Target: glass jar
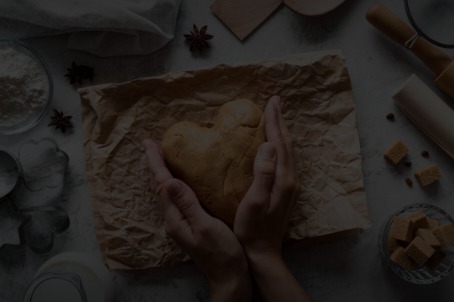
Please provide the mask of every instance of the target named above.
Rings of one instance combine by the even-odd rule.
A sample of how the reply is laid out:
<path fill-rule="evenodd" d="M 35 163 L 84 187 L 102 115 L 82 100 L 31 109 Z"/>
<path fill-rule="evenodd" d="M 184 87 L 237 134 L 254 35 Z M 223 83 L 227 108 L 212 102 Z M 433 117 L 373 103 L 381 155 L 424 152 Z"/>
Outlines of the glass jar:
<path fill-rule="evenodd" d="M 91 256 L 83 253 L 73 252 L 58 254 L 43 264 L 28 287 L 24 298 L 24 302 L 112 302 L 113 300 L 113 283 L 110 273 L 104 265 Z"/>

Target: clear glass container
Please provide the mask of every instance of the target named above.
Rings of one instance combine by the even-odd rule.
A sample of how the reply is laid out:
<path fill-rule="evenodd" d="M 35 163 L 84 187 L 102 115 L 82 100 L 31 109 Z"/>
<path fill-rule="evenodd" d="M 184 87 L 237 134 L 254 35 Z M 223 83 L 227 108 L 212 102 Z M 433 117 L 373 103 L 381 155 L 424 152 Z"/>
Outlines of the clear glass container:
<path fill-rule="evenodd" d="M 43 117 L 48 108 L 52 98 L 53 92 L 53 82 L 51 73 L 45 61 L 38 52 L 26 44 L 22 42 L 15 40 L 0 39 L 0 51 L 10 49 L 12 49 L 19 53 L 27 56 L 33 60 L 40 67 L 40 71 L 42 72 L 46 82 L 43 84 L 45 88 L 43 97 L 44 101 L 40 106 L 24 116 L 14 124 L 0 123 L 0 135 L 16 134 L 28 130 L 36 125 Z"/>
<path fill-rule="evenodd" d="M 114 290 L 112 277 L 110 271 L 106 268 L 102 262 L 88 254 L 77 252 L 65 252 L 52 257 L 41 266 L 26 291 L 23 302 L 112 302 L 114 299 Z"/>
<path fill-rule="evenodd" d="M 35 279 L 29 287 L 24 298 L 24 302 L 60 302 L 64 300 L 66 302 L 88 302 L 82 281 L 79 275 L 71 273 L 46 273 Z"/>
<path fill-rule="evenodd" d="M 418 284 L 431 284 L 439 281 L 447 277 L 454 267 L 454 252 L 453 247 L 444 248 L 443 250 L 446 254 L 446 256 L 442 262 L 438 265 L 436 269 L 431 269 L 425 266 L 412 270 L 407 270 L 394 263 L 390 258 L 391 254 L 387 246 L 389 232 L 394 218 L 402 214 L 408 214 L 422 210 L 426 216 L 436 220 L 442 224 L 447 223 L 454 223 L 454 221 L 448 213 L 438 207 L 428 204 L 417 203 L 406 206 L 396 212 L 385 222 L 380 231 L 379 236 L 378 245 L 382 260 L 385 266 L 391 269 L 398 277 L 411 283 Z"/>

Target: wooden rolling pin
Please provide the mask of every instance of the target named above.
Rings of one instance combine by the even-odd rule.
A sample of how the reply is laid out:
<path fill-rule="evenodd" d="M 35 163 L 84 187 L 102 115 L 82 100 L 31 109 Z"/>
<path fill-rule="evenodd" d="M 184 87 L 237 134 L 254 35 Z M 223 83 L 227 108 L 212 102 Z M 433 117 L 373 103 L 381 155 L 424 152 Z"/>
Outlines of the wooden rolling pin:
<path fill-rule="evenodd" d="M 423 38 L 418 38 L 409 49 L 414 54 L 437 76 L 435 83 L 446 93 L 454 99 L 454 63 L 452 58 L 440 49 L 431 44 Z M 416 32 L 389 9 L 382 4 L 374 4 L 366 13 L 366 19 L 375 27 L 392 40 L 405 48 L 405 44 L 415 36 Z"/>
<path fill-rule="evenodd" d="M 417 76 L 412 75 L 404 85 L 401 86 L 393 96 L 396 104 L 403 113 L 429 137 L 435 142 L 454 159 L 454 111 L 436 94 L 422 81 Z"/>

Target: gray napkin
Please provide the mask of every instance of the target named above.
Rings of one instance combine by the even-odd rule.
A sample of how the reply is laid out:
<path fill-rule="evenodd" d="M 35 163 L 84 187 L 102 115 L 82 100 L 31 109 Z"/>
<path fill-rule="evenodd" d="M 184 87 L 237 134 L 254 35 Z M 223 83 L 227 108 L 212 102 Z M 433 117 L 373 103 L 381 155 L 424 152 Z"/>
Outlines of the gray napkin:
<path fill-rule="evenodd" d="M 103 57 L 126 55 L 142 55 L 151 53 L 162 47 L 173 38 L 176 22 L 181 0 L 45 0 L 41 1 L 25 0 L 1 0 L 0 5 L 0 38 L 16 39 L 65 33 L 69 33 L 68 48 L 86 52 Z"/>

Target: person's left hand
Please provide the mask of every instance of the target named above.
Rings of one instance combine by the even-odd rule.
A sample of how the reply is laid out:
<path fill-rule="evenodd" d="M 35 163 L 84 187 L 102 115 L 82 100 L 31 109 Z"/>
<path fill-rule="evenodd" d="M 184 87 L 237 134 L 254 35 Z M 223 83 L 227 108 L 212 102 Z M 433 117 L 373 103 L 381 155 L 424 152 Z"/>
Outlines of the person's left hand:
<path fill-rule="evenodd" d="M 209 215 L 201 206 L 194 192 L 183 182 L 173 177 L 165 164 L 161 153 L 156 143 L 151 140 L 145 140 L 144 144 L 150 170 L 156 182 L 159 195 L 159 202 L 162 206 L 165 218 L 165 227 L 167 232 L 193 260 L 202 271 L 208 279 L 212 288 L 212 301 L 249 301 L 251 296 L 251 284 L 247 261 L 241 245 L 237 238 L 227 225 L 220 220 Z"/>

